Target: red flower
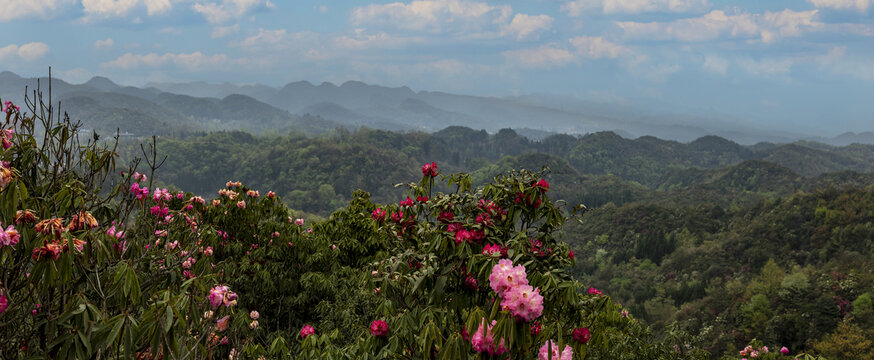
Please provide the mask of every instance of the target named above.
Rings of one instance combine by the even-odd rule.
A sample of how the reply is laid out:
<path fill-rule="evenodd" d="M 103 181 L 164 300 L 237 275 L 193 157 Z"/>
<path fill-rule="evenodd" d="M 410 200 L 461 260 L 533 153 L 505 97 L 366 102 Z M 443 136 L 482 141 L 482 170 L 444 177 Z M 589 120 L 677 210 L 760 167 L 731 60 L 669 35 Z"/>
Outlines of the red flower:
<path fill-rule="evenodd" d="M 572 333 L 572 338 L 576 341 L 582 344 L 584 344 L 588 342 L 590 338 L 590 333 L 589 328 L 585 327 L 583 328 L 579 328 L 575 329 Z"/>
<path fill-rule="evenodd" d="M 569 252 L 569 257 L 571 260 L 575 259 L 575 255 L 573 251 L 571 249 Z"/>
<path fill-rule="evenodd" d="M 542 327 L 540 321 L 533 323 L 530 328 L 530 331 L 531 335 L 537 336 L 541 331 Z"/>
<path fill-rule="evenodd" d="M 437 176 L 437 167 L 436 162 L 431 162 L 433 163 L 427 163 L 422 166 L 422 172 L 424 176 L 435 177 Z"/>
<path fill-rule="evenodd" d="M 372 218 L 378 222 L 382 222 L 386 215 L 386 211 L 380 208 L 376 208 L 372 213 Z"/>
<path fill-rule="evenodd" d="M 443 211 L 445 212 L 441 212 L 438 216 L 438 221 L 440 221 L 446 223 L 452 222 L 454 219 L 454 215 L 453 213 L 448 211 Z"/>
<path fill-rule="evenodd" d="M 382 320 L 376 320 L 371 323 L 370 330 L 371 334 L 375 336 L 383 337 L 387 334 L 388 330 L 388 326 L 386 322 Z"/>
<path fill-rule="evenodd" d="M 603 295 L 603 292 L 593 287 L 591 287 L 588 289 L 588 293 L 591 295 Z"/>
<path fill-rule="evenodd" d="M 455 233 L 455 241 L 457 245 L 459 245 L 464 242 L 471 242 L 473 235 L 470 231 L 463 229 L 462 229 Z"/>
<path fill-rule="evenodd" d="M 536 183 L 535 186 L 536 187 L 540 189 L 544 192 L 547 192 L 549 189 L 549 183 L 544 179 L 540 179 L 539 182 Z"/>
<path fill-rule="evenodd" d="M 408 197 L 407 198 L 399 203 L 399 204 L 401 207 L 406 206 L 413 206 L 414 204 L 412 199 Z"/>
<path fill-rule="evenodd" d="M 417 196 L 416 201 L 423 203 L 428 201 L 430 199 L 426 196 Z"/>

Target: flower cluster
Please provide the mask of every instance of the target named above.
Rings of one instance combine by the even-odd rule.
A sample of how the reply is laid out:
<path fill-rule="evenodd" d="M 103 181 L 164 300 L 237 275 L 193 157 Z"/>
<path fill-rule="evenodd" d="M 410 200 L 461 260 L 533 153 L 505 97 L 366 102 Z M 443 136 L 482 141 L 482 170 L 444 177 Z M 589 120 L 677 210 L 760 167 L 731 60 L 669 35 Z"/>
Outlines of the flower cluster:
<path fill-rule="evenodd" d="M 492 272 L 489 278 L 491 288 L 502 298 L 500 305 L 504 310 L 508 310 L 516 319 L 526 321 L 531 321 L 540 316 L 543 310 L 543 298 L 539 291 L 528 284 L 526 271 L 524 265 L 519 265 L 513 266 L 512 260 L 506 259 L 502 259 L 493 267 Z"/>
<path fill-rule="evenodd" d="M 573 360 L 573 352 L 572 348 L 568 344 L 559 354 L 559 348 L 557 344 L 552 340 L 547 340 L 544 344 L 539 350 L 538 355 L 538 360 L 547 360 L 551 359 L 556 360 Z"/>
<path fill-rule="evenodd" d="M 6 102 L 5 100 L 3 107 L 0 107 L 1 110 L 2 108 L 2 112 L 4 112 L 8 114 L 11 114 L 15 112 L 20 112 L 20 108 L 19 106 L 15 106 L 12 102 L 7 100 Z"/>
<path fill-rule="evenodd" d="M 582 344 L 584 344 L 588 342 L 590 338 L 590 332 L 587 326 L 582 328 L 576 328 L 572 333 L 572 338 L 576 341 Z"/>
<path fill-rule="evenodd" d="M 228 286 L 220 285 L 211 289 L 208 298 L 213 309 L 215 309 L 220 306 L 231 307 L 237 304 L 237 293 L 231 292 Z"/>
<path fill-rule="evenodd" d="M 486 244 L 483 248 L 483 255 L 488 256 L 503 258 L 503 257 L 507 257 L 507 251 L 509 250 L 506 246 L 495 244 Z"/>
<path fill-rule="evenodd" d="M 385 218 L 386 214 L 386 211 L 380 208 L 378 208 L 372 211 L 372 218 L 378 222 L 382 222 Z"/>
<path fill-rule="evenodd" d="M 438 174 L 436 162 L 430 162 L 432 163 L 427 163 L 422 166 L 422 172 L 424 176 L 432 177 L 436 177 Z"/>
<path fill-rule="evenodd" d="M 0 293 L 0 313 L 1 315 L 5 311 L 8 306 L 8 301 L 5 295 L 5 294 Z"/>
<path fill-rule="evenodd" d="M 486 324 L 486 319 L 483 318 L 478 329 L 471 338 L 470 341 L 475 351 L 493 356 L 501 355 L 508 350 L 505 346 L 504 338 L 499 341 L 495 341 L 494 336 L 491 330 L 496 325 L 496 321 L 494 319 L 490 324 Z"/>
<path fill-rule="evenodd" d="M 302 339 L 304 339 L 309 336 L 314 334 L 316 332 L 315 331 L 314 327 L 308 324 L 305 324 L 300 331 L 300 335 Z"/>
<path fill-rule="evenodd" d="M 11 140 L 14 133 L 14 128 L 10 128 L 8 129 L 0 129 L 0 144 L 2 144 L 2 148 L 5 150 L 9 149 L 12 145 Z"/>
<path fill-rule="evenodd" d="M 0 223 L 0 247 L 5 246 L 15 246 L 19 242 L 20 236 L 18 232 L 13 225 L 9 225 L 5 230 L 2 227 L 2 223 Z"/>
<path fill-rule="evenodd" d="M 370 331 L 372 335 L 380 337 L 384 337 L 388 332 L 388 327 L 387 323 L 383 320 L 376 320 L 372 322 L 370 327 Z"/>

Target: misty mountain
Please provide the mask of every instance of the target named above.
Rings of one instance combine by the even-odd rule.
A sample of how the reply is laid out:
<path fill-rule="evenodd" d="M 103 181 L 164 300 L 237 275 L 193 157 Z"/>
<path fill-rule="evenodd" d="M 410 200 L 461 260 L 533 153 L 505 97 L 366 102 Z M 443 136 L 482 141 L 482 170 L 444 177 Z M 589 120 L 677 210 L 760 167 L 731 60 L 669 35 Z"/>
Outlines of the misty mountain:
<path fill-rule="evenodd" d="M 140 106 L 128 109 L 130 113 L 95 109 L 86 113 L 90 116 L 112 115 L 114 119 L 82 119 L 106 126 L 111 123 L 125 126 L 126 121 L 152 121 L 167 129 L 212 130 L 245 129 L 256 132 L 298 129 L 316 133 L 326 131 L 338 126 L 350 128 L 366 127 L 386 130 L 435 132 L 450 126 L 462 126 L 494 133 L 506 128 L 525 129 L 524 133 L 534 139 L 541 139 L 553 133 L 580 135 L 608 131 L 630 138 L 650 135 L 661 139 L 689 142 L 708 135 L 716 135 L 742 144 L 771 143 L 788 143 L 803 139 L 824 144 L 843 146 L 852 143 L 874 144 L 874 132 L 848 133 L 832 138 L 814 138 L 789 132 L 765 131 L 715 117 L 706 117 L 684 114 L 657 114 L 624 102 L 598 102 L 557 95 L 530 95 L 504 98 L 454 94 L 430 91 L 414 91 L 407 87 L 387 87 L 350 80 L 338 86 L 329 82 L 316 85 L 306 81 L 292 82 L 280 88 L 262 85 L 212 84 L 201 82 L 173 83 L 150 83 L 143 87 L 122 86 L 105 77 L 96 77 L 82 84 L 72 84 L 53 78 L 52 91 L 56 99 L 70 93 L 92 97 L 102 94 L 120 94 L 143 99 L 164 110 L 145 109 Z M 8 71 L 0 73 L 0 97 L 21 103 L 26 85 L 30 89 L 36 88 L 37 78 L 24 78 Z M 101 107 L 122 108 L 131 102 L 112 105 L 95 98 Z M 43 91 L 47 93 L 48 79 L 41 78 Z M 239 106 L 226 106 L 236 100 Z M 85 114 L 80 108 L 72 113 Z M 144 130 L 149 127 L 130 126 Z M 808 173 L 815 173 L 820 170 L 812 169 Z"/>

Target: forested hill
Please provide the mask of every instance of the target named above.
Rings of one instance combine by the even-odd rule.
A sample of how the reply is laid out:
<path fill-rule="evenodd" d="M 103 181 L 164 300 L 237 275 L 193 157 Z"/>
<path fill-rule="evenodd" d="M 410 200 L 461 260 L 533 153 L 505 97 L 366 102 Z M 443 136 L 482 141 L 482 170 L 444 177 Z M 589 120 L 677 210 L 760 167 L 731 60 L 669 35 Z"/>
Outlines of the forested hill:
<path fill-rule="evenodd" d="M 158 174 L 159 180 L 209 196 L 228 178 L 240 179 L 255 186 L 274 189 L 294 208 L 314 213 L 327 214 L 343 205 L 355 189 L 367 190 L 379 201 L 394 200 L 398 194 L 390 184 L 403 182 L 411 176 L 416 164 L 435 161 L 448 171 L 469 171 L 480 184 L 501 172 L 515 168 L 539 169 L 545 165 L 550 165 L 559 197 L 591 206 L 612 202 L 617 205 L 634 201 L 651 201 L 674 204 L 690 204 L 704 200 L 724 206 L 757 202 L 762 196 L 773 197 L 827 185 L 839 186 L 871 183 L 872 176 L 864 174 L 874 170 L 874 146 L 856 144 L 840 147 L 809 143 L 741 145 L 716 136 L 702 137 L 687 144 L 650 137 L 627 139 L 608 131 L 584 136 L 554 135 L 539 141 L 533 141 L 507 128 L 494 134 L 462 127 L 450 127 L 432 134 L 413 132 L 404 133 L 365 129 L 353 132 L 340 129 L 319 137 L 293 133 L 283 136 L 256 136 L 243 132 L 218 132 L 178 138 L 161 137 L 158 150 L 172 155 Z M 140 147 L 131 146 L 127 156 L 133 156 Z"/>

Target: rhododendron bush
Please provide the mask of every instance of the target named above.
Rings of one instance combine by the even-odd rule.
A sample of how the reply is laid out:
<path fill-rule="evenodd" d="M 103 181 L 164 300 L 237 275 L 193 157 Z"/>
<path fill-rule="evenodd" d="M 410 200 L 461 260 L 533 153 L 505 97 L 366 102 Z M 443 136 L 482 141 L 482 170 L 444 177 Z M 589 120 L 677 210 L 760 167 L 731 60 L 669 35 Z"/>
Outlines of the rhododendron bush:
<path fill-rule="evenodd" d="M 519 171 L 496 177 L 492 183 L 475 188 L 466 174 L 442 174 L 436 162 L 423 165 L 421 181 L 408 184 L 409 195 L 394 204 L 373 204 L 366 192 L 356 191 L 350 204 L 324 221 L 308 222 L 287 208 L 276 194 L 231 180 L 207 199 L 160 185 L 153 175 L 162 162 L 155 149 L 143 147 L 143 159 L 117 170 L 113 141 L 108 147 L 94 136 L 82 141 L 78 126 L 38 99 L 27 103 L 30 115 L 10 104 L 5 106 L 0 159 L 0 269 L 0 333 L 4 334 L 0 354 L 45 358 L 393 358 L 628 359 L 691 358 L 701 355 L 682 334 L 652 334 L 606 295 L 574 280 L 566 270 L 575 262 L 567 245 L 557 240 L 564 222 L 579 215 L 583 207 L 566 208 L 550 199 L 546 172 Z"/>

